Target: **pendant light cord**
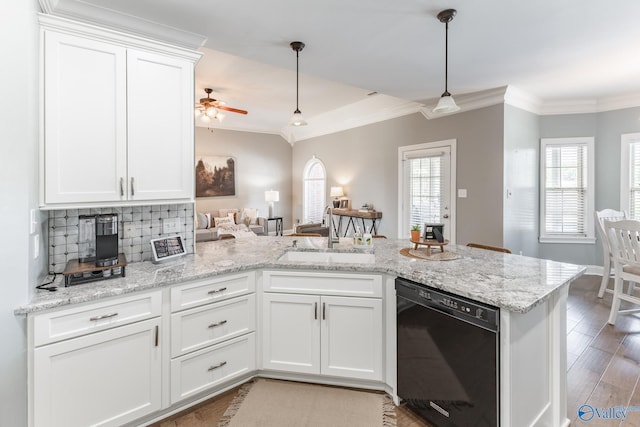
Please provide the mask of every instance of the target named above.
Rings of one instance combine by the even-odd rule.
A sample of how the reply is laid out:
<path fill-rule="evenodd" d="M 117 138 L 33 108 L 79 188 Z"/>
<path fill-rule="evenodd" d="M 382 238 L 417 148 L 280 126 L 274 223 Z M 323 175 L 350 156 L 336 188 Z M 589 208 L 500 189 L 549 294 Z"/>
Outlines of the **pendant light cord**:
<path fill-rule="evenodd" d="M 445 25 L 446 30 L 445 31 L 445 93 L 447 96 L 451 96 L 450 95 L 448 91 L 448 27 L 449 21 L 447 21 Z"/>
<path fill-rule="evenodd" d="M 296 112 L 299 112 L 299 49 L 296 49 Z"/>

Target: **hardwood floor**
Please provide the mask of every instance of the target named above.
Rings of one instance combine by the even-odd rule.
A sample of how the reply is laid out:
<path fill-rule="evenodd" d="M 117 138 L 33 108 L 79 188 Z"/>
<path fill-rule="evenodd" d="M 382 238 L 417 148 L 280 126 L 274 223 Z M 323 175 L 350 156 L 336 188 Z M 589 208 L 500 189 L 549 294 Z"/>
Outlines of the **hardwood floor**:
<path fill-rule="evenodd" d="M 634 405 L 640 407 L 640 314 L 631 314 L 620 315 L 614 327 L 607 324 L 612 294 L 607 293 L 603 299 L 596 298 L 601 276 L 589 276 L 585 275 L 570 285 L 567 318 L 567 356 L 568 378 L 567 393 L 568 397 L 567 412 L 572 426 L 599 427 L 617 426 L 622 427 L 640 427 L 640 410 L 628 413 L 625 421 L 594 419 L 588 422 L 581 421 L 577 415 L 578 408 L 585 404 L 600 408 Z M 215 427 L 236 393 L 234 389 L 188 410 L 157 423 L 152 427 Z M 397 427 L 433 427 L 419 419 L 406 408 L 400 407 L 397 411 Z"/>
<path fill-rule="evenodd" d="M 569 292 L 567 317 L 568 371 L 568 393 L 567 414 L 573 426 L 603 426 L 640 427 L 640 317 L 640 313 L 619 315 L 615 326 L 609 325 L 607 321 L 610 309 L 612 294 L 606 293 L 603 299 L 596 298 L 601 276 L 585 276 L 572 283 Z M 585 404 L 600 408 L 634 405 L 639 406 L 638 411 L 629 412 L 625 420 L 608 420 L 595 418 L 588 422 L 579 420 L 577 410 Z"/>

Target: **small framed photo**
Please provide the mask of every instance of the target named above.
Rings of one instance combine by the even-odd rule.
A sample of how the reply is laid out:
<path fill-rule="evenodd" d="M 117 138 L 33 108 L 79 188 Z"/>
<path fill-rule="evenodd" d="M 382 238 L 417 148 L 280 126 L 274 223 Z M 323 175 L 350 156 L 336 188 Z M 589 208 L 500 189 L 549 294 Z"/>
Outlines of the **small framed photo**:
<path fill-rule="evenodd" d="M 153 262 L 156 263 L 163 261 L 180 257 L 186 255 L 186 249 L 183 243 L 181 235 L 176 235 L 154 239 L 150 241 L 153 257 Z"/>
<path fill-rule="evenodd" d="M 348 209 L 349 207 L 349 200 L 347 199 L 341 199 L 340 202 L 339 208 L 342 209 Z"/>

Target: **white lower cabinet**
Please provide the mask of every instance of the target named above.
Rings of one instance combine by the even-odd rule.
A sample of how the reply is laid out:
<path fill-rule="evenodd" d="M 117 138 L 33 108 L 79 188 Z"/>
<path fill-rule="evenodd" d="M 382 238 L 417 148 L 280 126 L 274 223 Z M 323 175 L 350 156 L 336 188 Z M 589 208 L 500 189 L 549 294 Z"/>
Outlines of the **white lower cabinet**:
<path fill-rule="evenodd" d="M 264 369 L 299 373 L 324 375 L 354 379 L 382 381 L 383 330 L 382 323 L 382 298 L 367 298 L 344 296 L 296 294 L 272 292 L 264 292 L 263 297 L 262 340 L 262 361 Z M 265 290 L 274 289 L 280 273 L 265 274 Z M 298 273 L 301 286 L 306 288 L 304 275 Z M 326 281 L 332 281 L 332 274 L 323 272 Z M 380 277 L 371 275 L 372 282 L 381 281 Z M 362 275 L 354 276 L 354 281 L 362 282 Z M 316 284 L 319 278 L 317 273 L 311 273 Z M 348 294 L 348 285 L 339 292 Z M 344 281 L 346 275 L 341 274 L 340 278 Z M 287 275 L 286 280 L 291 282 L 291 276 Z"/>
<path fill-rule="evenodd" d="M 50 426 L 55 427 L 118 426 L 161 409 L 161 348 L 158 341 L 161 318 L 155 318 L 39 347 L 33 351 L 33 399 L 34 403 L 33 424 L 38 427 Z"/>
<path fill-rule="evenodd" d="M 251 333 L 229 340 L 217 345 L 176 358 L 171 361 L 171 404 L 176 403 L 185 398 L 214 387 L 219 384 L 255 370 L 255 333 Z"/>

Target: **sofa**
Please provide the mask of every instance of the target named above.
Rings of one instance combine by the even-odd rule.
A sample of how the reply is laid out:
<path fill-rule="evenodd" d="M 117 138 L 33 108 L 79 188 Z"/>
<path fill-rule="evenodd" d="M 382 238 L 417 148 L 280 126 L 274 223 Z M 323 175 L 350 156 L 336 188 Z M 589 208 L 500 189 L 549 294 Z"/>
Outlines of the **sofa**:
<path fill-rule="evenodd" d="M 219 236 L 223 234 L 230 234 L 248 230 L 257 235 L 264 235 L 266 228 L 265 224 L 267 219 L 260 217 L 258 209 L 246 208 L 233 208 L 229 209 L 220 209 L 207 212 L 196 212 L 196 242 L 201 242 L 214 240 L 218 240 Z"/>

